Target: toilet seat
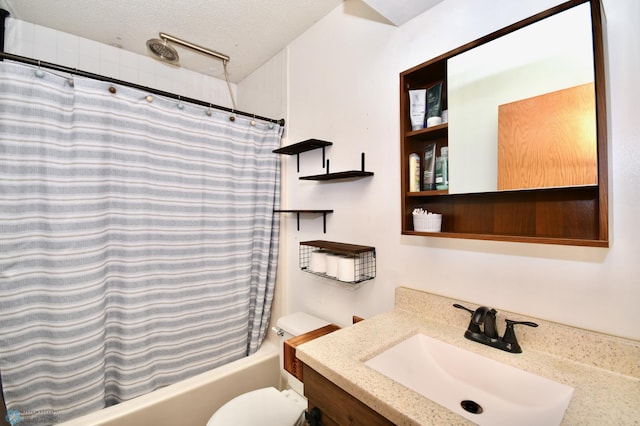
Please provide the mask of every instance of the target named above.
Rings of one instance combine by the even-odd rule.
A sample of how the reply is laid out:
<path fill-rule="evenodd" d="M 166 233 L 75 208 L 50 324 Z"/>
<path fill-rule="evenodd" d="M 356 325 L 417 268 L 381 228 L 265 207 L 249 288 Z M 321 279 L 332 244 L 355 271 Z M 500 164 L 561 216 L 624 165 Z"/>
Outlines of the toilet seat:
<path fill-rule="evenodd" d="M 252 426 L 256 425 L 267 426 L 295 426 L 304 424 L 304 410 L 308 407 L 305 399 L 291 390 L 279 391 L 273 387 L 269 387 L 245 393 L 231 400 L 218 409 L 208 421 L 206 426 Z"/>

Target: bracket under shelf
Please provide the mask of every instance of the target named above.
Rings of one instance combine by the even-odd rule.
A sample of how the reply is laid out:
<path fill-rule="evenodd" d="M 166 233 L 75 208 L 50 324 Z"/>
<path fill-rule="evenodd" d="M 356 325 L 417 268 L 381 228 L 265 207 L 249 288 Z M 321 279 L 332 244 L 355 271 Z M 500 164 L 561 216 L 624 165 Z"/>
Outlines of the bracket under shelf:
<path fill-rule="evenodd" d="M 328 213 L 333 213 L 333 210 L 311 210 L 289 209 L 274 209 L 274 213 L 296 213 L 297 217 L 297 230 L 300 231 L 300 214 L 308 213 L 309 214 L 323 214 L 323 232 L 326 233 L 326 217 Z"/>

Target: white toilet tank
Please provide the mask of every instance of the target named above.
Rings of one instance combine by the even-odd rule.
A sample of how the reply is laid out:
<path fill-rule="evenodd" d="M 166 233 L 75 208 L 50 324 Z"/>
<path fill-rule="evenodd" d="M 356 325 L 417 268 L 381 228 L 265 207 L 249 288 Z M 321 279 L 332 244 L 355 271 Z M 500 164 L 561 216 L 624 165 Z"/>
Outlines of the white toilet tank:
<path fill-rule="evenodd" d="M 278 320 L 275 329 L 279 335 L 280 359 L 280 369 L 287 379 L 287 387 L 292 388 L 279 391 L 272 387 L 257 390 L 243 394 L 229 401 L 213 414 L 206 426 L 251 426 L 255 425 L 268 426 L 293 426 L 305 424 L 303 414 L 306 407 L 306 400 L 303 396 L 303 384 L 293 376 L 284 370 L 284 363 L 283 348 L 285 340 L 328 325 L 329 322 L 302 312 L 297 312 L 283 317 Z"/>

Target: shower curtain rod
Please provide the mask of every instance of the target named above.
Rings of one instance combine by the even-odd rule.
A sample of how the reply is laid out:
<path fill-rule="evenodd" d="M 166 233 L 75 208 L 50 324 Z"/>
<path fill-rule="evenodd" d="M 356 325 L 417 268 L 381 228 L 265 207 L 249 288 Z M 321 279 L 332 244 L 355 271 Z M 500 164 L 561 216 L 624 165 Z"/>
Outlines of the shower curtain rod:
<path fill-rule="evenodd" d="M 149 92 L 153 94 L 175 99 L 181 101 L 225 111 L 240 115 L 278 124 L 284 127 L 285 123 L 285 119 L 274 119 L 253 114 L 241 111 L 199 100 L 156 89 L 151 88 L 133 83 L 104 76 L 52 63 L 12 54 L 4 52 L 0 52 L 0 60 L 8 59 L 14 61 L 37 66 L 71 74 L 130 87 Z"/>

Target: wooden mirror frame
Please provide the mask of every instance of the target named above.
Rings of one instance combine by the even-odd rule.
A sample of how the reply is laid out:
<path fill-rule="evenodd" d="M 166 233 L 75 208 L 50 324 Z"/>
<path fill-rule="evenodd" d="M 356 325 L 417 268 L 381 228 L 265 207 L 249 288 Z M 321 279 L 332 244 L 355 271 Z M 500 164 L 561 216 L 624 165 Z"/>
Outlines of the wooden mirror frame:
<path fill-rule="evenodd" d="M 402 234 L 441 237 L 601 247 L 609 247 L 608 216 L 608 148 L 605 40 L 605 21 L 600 0 L 570 0 L 464 45 L 440 56 L 400 73 L 401 177 Z M 409 192 L 409 155 L 413 152 L 423 152 L 427 144 L 436 142 L 438 149 L 448 145 L 447 123 L 438 126 L 412 131 L 409 116 L 408 89 L 426 88 L 440 81 L 445 82 L 443 101 L 446 110 L 446 91 L 447 59 L 583 3 L 589 3 L 591 8 L 594 57 L 594 79 L 596 98 L 598 184 L 589 187 L 540 189 L 466 194 L 450 194 L 446 191 L 431 191 Z M 416 207 L 443 214 L 442 232 L 418 232 L 413 229 L 412 212 Z"/>

